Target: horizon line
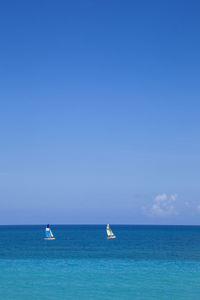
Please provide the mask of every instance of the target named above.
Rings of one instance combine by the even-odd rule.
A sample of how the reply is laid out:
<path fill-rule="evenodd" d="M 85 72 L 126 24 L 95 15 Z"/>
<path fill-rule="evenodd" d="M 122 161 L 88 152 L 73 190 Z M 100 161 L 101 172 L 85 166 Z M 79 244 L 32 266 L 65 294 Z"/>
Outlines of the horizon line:
<path fill-rule="evenodd" d="M 200 226 L 200 224 L 136 224 L 128 223 L 130 224 L 118 223 L 108 223 L 115 226 Z M 103 226 L 109 224 L 107 223 L 95 223 L 83 224 L 79 223 L 67 224 L 59 224 L 49 223 L 52 226 Z M 0 224 L 0 226 L 46 226 L 47 224 L 48 223 L 46 223 L 41 224 Z"/>

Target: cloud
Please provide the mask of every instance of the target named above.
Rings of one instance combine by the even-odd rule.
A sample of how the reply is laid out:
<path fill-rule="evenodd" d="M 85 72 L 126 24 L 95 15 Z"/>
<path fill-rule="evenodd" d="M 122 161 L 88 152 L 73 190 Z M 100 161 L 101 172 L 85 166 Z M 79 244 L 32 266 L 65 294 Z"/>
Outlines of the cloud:
<path fill-rule="evenodd" d="M 148 215 L 162 217 L 172 215 L 176 215 L 177 213 L 176 209 L 175 208 L 175 203 L 177 199 L 178 195 L 176 194 L 172 194 L 168 196 L 167 194 L 163 193 L 164 194 L 159 194 L 154 198 L 153 203 L 149 209 L 147 210 Z"/>

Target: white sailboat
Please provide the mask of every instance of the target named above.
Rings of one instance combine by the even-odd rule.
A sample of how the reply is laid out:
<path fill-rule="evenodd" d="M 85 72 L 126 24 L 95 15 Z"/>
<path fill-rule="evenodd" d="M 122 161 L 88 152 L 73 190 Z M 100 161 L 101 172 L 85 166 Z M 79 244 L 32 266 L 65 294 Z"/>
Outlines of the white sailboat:
<path fill-rule="evenodd" d="M 52 232 L 49 226 L 49 223 L 46 227 L 45 232 L 45 238 L 43 239 L 48 240 L 55 240 L 55 237 L 54 237 Z"/>
<path fill-rule="evenodd" d="M 107 235 L 107 239 L 111 239 L 116 238 L 116 237 L 112 231 L 109 224 L 108 223 L 106 229 Z"/>

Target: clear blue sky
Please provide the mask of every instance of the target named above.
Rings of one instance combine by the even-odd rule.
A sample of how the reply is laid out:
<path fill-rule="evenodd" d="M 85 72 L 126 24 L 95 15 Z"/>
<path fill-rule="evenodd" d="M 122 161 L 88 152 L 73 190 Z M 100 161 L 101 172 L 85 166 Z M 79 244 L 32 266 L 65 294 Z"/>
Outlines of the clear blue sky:
<path fill-rule="evenodd" d="M 158 0 L 126 1 L 101 0 L 57 1 L 48 0 L 12 1 L 0 2 L 0 84 L 0 224 L 81 223 L 184 224 L 200 224 L 200 34 L 200 1 L 162 1 Z"/>

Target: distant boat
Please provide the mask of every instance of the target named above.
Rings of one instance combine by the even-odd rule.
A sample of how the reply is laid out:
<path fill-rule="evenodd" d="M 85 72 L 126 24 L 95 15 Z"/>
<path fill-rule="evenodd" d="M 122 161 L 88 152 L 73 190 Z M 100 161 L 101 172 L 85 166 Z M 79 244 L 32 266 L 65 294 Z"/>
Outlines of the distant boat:
<path fill-rule="evenodd" d="M 112 231 L 109 224 L 107 224 L 106 230 L 108 237 L 107 235 L 107 239 L 109 239 L 116 238 L 116 237 Z"/>
<path fill-rule="evenodd" d="M 55 240 L 55 237 L 54 237 L 52 232 L 49 226 L 49 223 L 46 227 L 45 232 L 45 238 L 43 239 L 48 240 Z"/>

